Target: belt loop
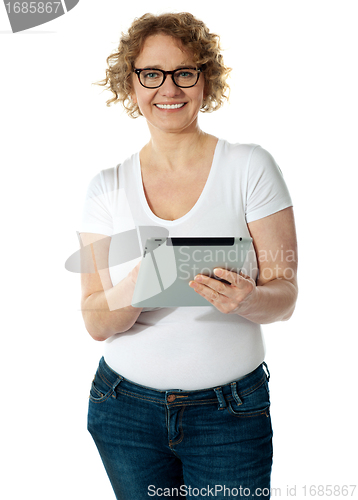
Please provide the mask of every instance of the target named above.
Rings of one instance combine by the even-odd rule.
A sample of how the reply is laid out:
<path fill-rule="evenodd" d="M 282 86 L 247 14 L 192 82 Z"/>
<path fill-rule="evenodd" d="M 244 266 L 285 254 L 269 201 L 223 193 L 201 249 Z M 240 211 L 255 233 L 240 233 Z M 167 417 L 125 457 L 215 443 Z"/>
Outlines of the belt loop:
<path fill-rule="evenodd" d="M 120 383 L 123 379 L 123 377 L 119 377 L 113 385 L 112 388 L 113 393 L 112 396 L 113 397 L 116 399 L 116 388 Z"/>
<path fill-rule="evenodd" d="M 216 388 L 214 388 L 217 398 L 219 402 L 219 408 L 217 409 L 221 410 L 225 409 L 227 406 L 226 401 L 222 392 L 222 388 L 220 387 Z"/>
<path fill-rule="evenodd" d="M 262 365 L 263 364 L 264 365 L 266 374 L 267 376 L 267 380 L 268 382 L 270 378 L 270 374 L 267 364 L 263 361 Z"/>
<path fill-rule="evenodd" d="M 237 392 L 237 382 L 232 382 L 231 385 L 231 389 L 232 395 L 237 404 L 240 405 L 242 404 L 242 401 L 239 396 Z"/>

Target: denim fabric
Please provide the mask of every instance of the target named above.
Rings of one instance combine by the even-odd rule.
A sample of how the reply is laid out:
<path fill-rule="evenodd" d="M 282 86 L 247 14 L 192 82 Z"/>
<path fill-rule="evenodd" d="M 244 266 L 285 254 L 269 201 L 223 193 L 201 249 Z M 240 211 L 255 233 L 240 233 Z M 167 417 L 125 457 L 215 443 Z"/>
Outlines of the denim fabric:
<path fill-rule="evenodd" d="M 269 498 L 270 481 L 272 461 L 272 433 L 268 382 L 269 373 L 265 363 L 240 380 L 210 389 L 192 391 L 176 390 L 155 390 L 130 382 L 112 370 L 102 358 L 91 386 L 88 416 L 88 429 L 96 444 L 116 496 L 117 500 L 139 500 L 153 498 L 246 498 Z"/>

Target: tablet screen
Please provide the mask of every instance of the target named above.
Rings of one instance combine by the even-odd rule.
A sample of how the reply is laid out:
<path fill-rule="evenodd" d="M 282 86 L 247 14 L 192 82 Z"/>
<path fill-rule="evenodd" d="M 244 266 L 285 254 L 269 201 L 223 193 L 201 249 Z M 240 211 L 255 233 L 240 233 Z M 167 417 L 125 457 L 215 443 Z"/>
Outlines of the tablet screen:
<path fill-rule="evenodd" d="M 233 246 L 235 241 L 235 237 L 174 237 L 172 238 L 168 237 L 166 243 L 169 246 Z M 239 239 L 241 242 L 242 238 Z"/>

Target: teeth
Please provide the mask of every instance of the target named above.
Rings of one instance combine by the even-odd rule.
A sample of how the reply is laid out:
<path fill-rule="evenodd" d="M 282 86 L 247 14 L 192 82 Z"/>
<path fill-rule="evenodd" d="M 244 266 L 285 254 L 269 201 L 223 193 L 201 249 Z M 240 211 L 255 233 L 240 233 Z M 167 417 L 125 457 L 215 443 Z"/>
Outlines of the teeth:
<path fill-rule="evenodd" d="M 181 104 L 166 105 L 156 104 L 157 107 L 161 109 L 177 109 L 183 107 L 185 103 L 179 103 Z"/>

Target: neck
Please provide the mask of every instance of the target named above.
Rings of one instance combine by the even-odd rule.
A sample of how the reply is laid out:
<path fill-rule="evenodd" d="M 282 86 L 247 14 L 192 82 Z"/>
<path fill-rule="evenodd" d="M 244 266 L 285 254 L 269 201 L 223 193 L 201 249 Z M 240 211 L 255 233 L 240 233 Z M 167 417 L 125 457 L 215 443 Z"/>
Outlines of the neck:
<path fill-rule="evenodd" d="M 182 170 L 193 164 L 193 160 L 201 157 L 208 143 L 216 138 L 204 132 L 198 127 L 190 131 L 186 131 L 179 133 L 162 133 L 158 131 L 151 131 L 151 139 L 147 145 L 142 149 L 141 154 L 142 159 L 149 165 L 155 165 L 155 168 L 163 171 L 172 172 Z"/>

